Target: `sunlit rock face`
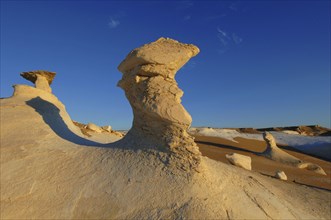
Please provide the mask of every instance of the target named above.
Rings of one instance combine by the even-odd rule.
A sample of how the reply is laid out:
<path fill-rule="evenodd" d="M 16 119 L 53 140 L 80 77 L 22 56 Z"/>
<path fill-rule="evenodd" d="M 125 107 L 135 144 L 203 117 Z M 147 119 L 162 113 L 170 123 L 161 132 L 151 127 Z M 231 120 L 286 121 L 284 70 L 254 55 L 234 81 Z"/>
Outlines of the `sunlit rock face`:
<path fill-rule="evenodd" d="M 50 93 L 52 92 L 52 90 L 50 86 L 56 74 L 57 73 L 43 70 L 36 70 L 38 71 L 33 71 L 25 72 L 21 73 L 21 76 L 29 81 L 30 81 L 36 85 L 34 86 L 38 89 L 40 89 Z"/>
<path fill-rule="evenodd" d="M 200 160 L 200 153 L 192 137 L 186 132 L 193 120 L 190 115 L 181 104 L 181 99 L 183 92 L 178 86 L 174 77 L 177 71 L 187 62 L 193 57 L 199 53 L 199 49 L 195 46 L 191 44 L 184 44 L 168 38 L 161 38 L 156 41 L 145 45 L 130 52 L 118 68 L 124 74 L 118 84 L 124 91 L 132 107 L 134 118 L 132 127 L 123 140 L 124 143 L 141 148 L 150 148 L 171 153 L 170 159 L 180 160 L 179 167 L 185 170 L 198 167 Z"/>

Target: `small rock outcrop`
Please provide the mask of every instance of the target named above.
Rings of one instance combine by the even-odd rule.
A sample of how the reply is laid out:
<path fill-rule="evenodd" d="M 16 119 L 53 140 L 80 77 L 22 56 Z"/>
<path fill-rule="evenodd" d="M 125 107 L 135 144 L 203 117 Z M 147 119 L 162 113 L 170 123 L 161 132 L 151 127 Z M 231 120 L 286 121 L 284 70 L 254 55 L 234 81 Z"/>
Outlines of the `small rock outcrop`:
<path fill-rule="evenodd" d="M 106 131 L 109 132 L 113 131 L 112 130 L 112 127 L 109 125 L 105 126 L 102 126 L 101 128 Z"/>
<path fill-rule="evenodd" d="M 252 169 L 251 164 L 251 157 L 235 153 L 230 153 L 232 154 L 226 154 L 226 157 L 229 162 L 234 165 L 245 169 L 247 170 L 251 170 Z"/>
<path fill-rule="evenodd" d="M 128 145 L 138 148 L 148 148 L 170 153 L 169 164 L 173 159 L 181 168 L 185 170 L 198 167 L 201 155 L 193 137 L 186 132 L 190 126 L 192 119 L 190 115 L 181 104 L 181 98 L 184 92 L 178 88 L 175 78 L 176 72 L 187 62 L 193 57 L 199 53 L 199 49 L 195 46 L 191 44 L 184 44 L 168 38 L 161 38 L 156 41 L 145 45 L 130 52 L 118 68 L 124 75 L 117 85 L 123 89 L 132 107 L 134 117 L 132 127 L 126 136 L 123 139 L 121 144 Z"/>
<path fill-rule="evenodd" d="M 308 162 L 303 162 L 299 164 L 298 163 L 298 168 L 303 169 L 304 169 L 315 172 L 316 173 L 323 175 L 327 175 L 325 171 L 324 172 L 323 168 L 316 164 L 315 164 Z"/>
<path fill-rule="evenodd" d="M 88 123 L 86 127 L 86 128 L 95 132 L 100 133 L 104 130 L 103 129 L 95 124 L 91 123 Z"/>
<path fill-rule="evenodd" d="M 25 72 L 21 73 L 21 76 L 31 82 L 34 83 L 36 88 L 39 89 L 46 91 L 50 93 L 52 92 L 52 90 L 50 86 L 56 74 L 55 72 L 51 72 L 43 70 L 36 70 L 38 71 L 33 71 Z"/>
<path fill-rule="evenodd" d="M 275 178 L 282 180 L 287 180 L 287 177 L 284 171 L 277 171 L 275 175 Z"/>

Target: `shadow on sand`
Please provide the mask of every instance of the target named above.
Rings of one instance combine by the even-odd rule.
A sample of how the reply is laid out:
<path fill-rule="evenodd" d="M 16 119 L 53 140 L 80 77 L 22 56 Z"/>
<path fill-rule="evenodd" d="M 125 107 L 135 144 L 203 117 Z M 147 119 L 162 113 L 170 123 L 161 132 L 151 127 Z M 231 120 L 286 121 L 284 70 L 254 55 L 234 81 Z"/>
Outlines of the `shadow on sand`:
<path fill-rule="evenodd" d="M 41 115 L 45 123 L 60 137 L 66 140 L 79 145 L 83 145 L 97 147 L 110 147 L 110 144 L 103 144 L 85 139 L 77 135 L 69 129 L 67 125 L 64 121 L 60 114 L 60 110 L 53 104 L 39 97 L 37 97 L 25 102 L 27 103 L 26 104 L 31 107 L 37 112 Z"/>
<path fill-rule="evenodd" d="M 221 148 L 229 149 L 233 150 L 246 152 L 256 154 L 260 153 L 258 152 L 257 152 L 241 148 L 227 145 L 211 142 L 205 141 L 196 141 L 198 140 L 194 141 L 199 145 L 200 144 L 209 145 Z"/>

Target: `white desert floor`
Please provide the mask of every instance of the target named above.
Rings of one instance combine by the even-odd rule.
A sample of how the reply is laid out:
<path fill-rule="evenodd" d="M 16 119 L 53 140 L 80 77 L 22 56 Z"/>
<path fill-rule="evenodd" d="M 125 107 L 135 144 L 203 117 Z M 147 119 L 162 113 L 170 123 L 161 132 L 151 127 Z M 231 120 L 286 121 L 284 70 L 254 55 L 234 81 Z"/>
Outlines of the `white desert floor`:
<path fill-rule="evenodd" d="M 104 136 L 88 141 L 73 124 L 63 105 L 53 96 L 32 87 L 21 87 L 26 92 L 14 97 L 1 100 L 1 219 L 140 219 L 183 218 L 207 219 L 330 219 L 331 192 L 288 183 L 261 175 L 253 171 L 248 171 L 203 157 L 200 172 L 189 175 L 183 171 L 175 170 L 167 165 L 164 154 L 156 151 L 135 150 L 121 147 L 116 141 L 117 136 L 109 137 L 112 144 L 98 143 L 101 139 L 105 142 Z"/>

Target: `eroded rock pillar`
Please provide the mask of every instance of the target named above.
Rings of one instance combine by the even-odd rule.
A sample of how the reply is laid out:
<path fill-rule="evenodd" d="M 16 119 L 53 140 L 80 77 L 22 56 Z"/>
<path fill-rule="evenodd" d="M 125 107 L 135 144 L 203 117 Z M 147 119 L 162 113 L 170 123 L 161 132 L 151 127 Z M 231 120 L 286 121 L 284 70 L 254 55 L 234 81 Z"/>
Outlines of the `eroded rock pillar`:
<path fill-rule="evenodd" d="M 200 161 L 200 153 L 193 137 L 186 133 L 191 124 L 192 120 L 190 115 L 181 104 L 181 99 L 183 92 L 178 86 L 174 77 L 177 71 L 191 58 L 199 53 L 199 49 L 195 46 L 191 44 L 184 44 L 168 38 L 161 38 L 156 41 L 145 45 L 130 52 L 118 68 L 124 75 L 118 84 L 124 91 L 132 107 L 134 118 L 132 128 L 124 138 L 123 142 L 137 148 L 150 148 L 170 153 L 172 159 L 177 160 L 176 164 L 185 170 L 198 167 Z"/>

